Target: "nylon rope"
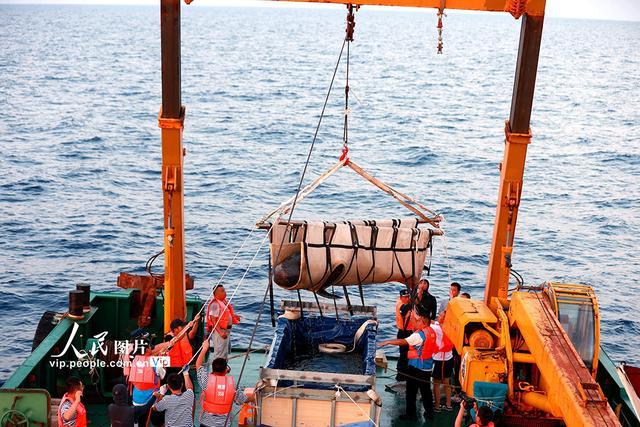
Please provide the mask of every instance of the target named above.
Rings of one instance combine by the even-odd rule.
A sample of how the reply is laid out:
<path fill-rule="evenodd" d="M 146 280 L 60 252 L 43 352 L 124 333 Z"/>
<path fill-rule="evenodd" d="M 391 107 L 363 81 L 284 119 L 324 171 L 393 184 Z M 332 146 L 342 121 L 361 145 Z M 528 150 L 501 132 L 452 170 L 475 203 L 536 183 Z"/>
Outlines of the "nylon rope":
<path fill-rule="evenodd" d="M 212 300 L 214 292 L 217 286 L 221 283 L 225 276 L 228 272 L 240 253 L 255 230 L 256 229 L 252 227 L 243 242 L 234 255 L 234 256 L 212 289 L 206 301 L 198 311 L 196 315 L 201 313 L 208 304 Z M 184 328 L 175 338 L 176 343 L 186 334 L 187 334 L 190 328 Z M 165 350 L 162 354 L 164 354 L 169 350 Z M 217 327 L 217 321 L 215 326 Z"/>
<path fill-rule="evenodd" d="M 446 266 L 447 264 L 447 270 L 448 278 L 450 283 L 452 282 L 451 267 L 450 260 L 449 260 L 447 244 L 446 237 L 446 233 L 442 225 L 443 222 L 444 224 L 444 216 L 440 225 L 440 229 L 442 230 L 442 238 L 444 251 Z"/>
<path fill-rule="evenodd" d="M 334 385 L 338 390 L 340 393 L 344 393 L 349 399 L 354 404 L 355 404 L 358 409 L 364 414 L 365 414 L 375 427 L 378 427 L 378 424 L 370 417 L 368 413 L 361 408 L 349 394 L 347 391 L 338 384 Z"/>
<path fill-rule="evenodd" d="M 247 275 L 264 244 L 269 234 L 266 234 L 255 253 L 248 266 L 245 270 L 242 276 L 238 282 L 230 298 L 227 299 L 227 303 L 223 311 L 227 311 L 239 288 L 243 282 Z M 203 343 L 198 349 L 189 361 L 185 366 L 189 366 L 202 350 L 204 344 L 204 340 Z M 215 331 L 222 317 L 223 316 L 219 316 L 211 331 L 206 338 L 208 341 Z M 184 366 L 181 371 L 182 373 L 184 370 Z M 214 291 L 217 285 L 213 287 Z M 204 304 L 203 306 L 200 311 L 204 308 Z M 213 296 L 213 290 L 212 293 Z"/>
<path fill-rule="evenodd" d="M 344 38 L 342 45 L 333 73 L 332 77 L 324 102 L 321 112 L 307 156 L 305 164 L 301 173 L 295 196 L 288 216 L 287 225 L 291 223 L 292 216 L 296 206 L 297 201 L 303 182 L 307 170 L 310 162 L 311 156 L 317 140 L 317 137 L 328 102 L 343 53 L 345 45 L 348 41 Z M 268 287 L 267 285 L 258 311 L 258 315 L 253 329 L 238 378 L 237 384 L 240 385 L 246 366 L 248 356 L 252 346 L 262 314 L 268 293 Z M 283 233 L 282 240 L 277 254 L 275 258 L 276 262 L 279 258 L 283 243 L 287 233 Z M 229 424 L 231 412 L 228 412 L 225 422 L 225 427 Z"/>

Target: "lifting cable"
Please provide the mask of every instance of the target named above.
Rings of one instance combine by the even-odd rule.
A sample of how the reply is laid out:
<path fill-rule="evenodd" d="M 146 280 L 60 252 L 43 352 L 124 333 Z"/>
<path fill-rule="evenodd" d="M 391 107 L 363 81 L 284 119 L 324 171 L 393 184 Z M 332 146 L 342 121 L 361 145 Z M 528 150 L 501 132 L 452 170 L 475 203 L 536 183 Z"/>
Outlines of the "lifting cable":
<path fill-rule="evenodd" d="M 220 285 L 222 281 L 232 266 L 247 242 L 255 230 L 255 228 L 251 227 L 249 232 L 240 246 L 234 255 L 234 256 L 216 283 L 213 287 L 207 299 L 205 304 L 203 304 L 196 314 L 200 314 L 209 304 L 213 297 L 214 292 L 218 285 Z M 175 342 L 169 348 L 174 345 L 190 330 L 191 326 L 187 326 L 176 336 L 171 340 Z M 232 296 L 228 301 L 228 303 L 225 307 L 225 311 L 227 309 L 229 304 L 235 294 L 235 290 Z M 200 348 L 193 357 L 197 356 L 202 347 Z M 264 241 L 257 250 L 259 251 Z M 217 321 L 213 328 L 217 327 Z M 195 359 L 193 358 L 189 362 L 189 364 Z M 239 284 L 240 286 L 240 281 L 236 287 L 236 291 Z M 219 317 L 218 321 L 221 319 Z M 167 352 L 165 351 L 163 354 Z M 205 323 L 206 325 L 206 318 Z M 246 276 L 246 270 L 245 273 Z"/>
<path fill-rule="evenodd" d="M 302 187 L 303 181 L 309 165 L 311 157 L 317 138 L 318 133 L 325 113 L 329 98 L 341 60 L 348 37 L 349 33 L 347 28 L 347 35 L 344 39 L 340 51 L 333 73 L 329 87 L 327 91 L 322 109 L 307 156 L 300 178 L 286 224 L 290 226 L 292 217 Z M 250 351 L 261 319 L 269 289 L 267 285 L 258 311 L 258 315 L 251 334 L 249 342 L 237 381 L 238 387 L 238 391 L 245 370 L 248 357 Z M 283 233 L 282 240 L 277 254 L 274 260 L 278 259 L 287 233 Z M 225 422 L 225 426 L 229 425 L 231 412 L 228 412 Z"/>

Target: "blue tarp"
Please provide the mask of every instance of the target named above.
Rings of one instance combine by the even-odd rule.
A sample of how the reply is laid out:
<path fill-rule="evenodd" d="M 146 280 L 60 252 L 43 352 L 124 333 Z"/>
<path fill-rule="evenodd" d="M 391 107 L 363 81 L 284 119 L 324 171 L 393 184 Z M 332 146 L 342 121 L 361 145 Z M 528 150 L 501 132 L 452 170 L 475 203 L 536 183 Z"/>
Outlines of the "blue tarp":
<path fill-rule="evenodd" d="M 325 343 L 337 343 L 344 344 L 348 350 L 352 349 L 355 334 L 359 327 L 370 318 L 363 316 L 356 316 L 351 319 L 336 319 L 332 317 L 324 317 L 307 315 L 303 318 L 294 321 L 283 318 L 278 318 L 275 335 L 266 368 L 275 369 L 287 369 L 292 359 L 301 354 L 318 354 L 318 345 Z M 375 323 L 367 326 L 358 343 L 354 352 L 362 356 L 362 370 L 361 375 L 375 375 L 376 329 Z M 315 384 L 305 384 L 303 387 L 332 389 L 334 385 L 330 384 Z M 347 390 L 357 391 L 369 389 L 367 386 L 342 386 Z M 282 382 L 280 386 L 287 386 Z"/>
<path fill-rule="evenodd" d="M 478 407 L 484 406 L 488 406 L 494 413 L 499 410 L 502 414 L 504 411 L 504 406 L 508 391 L 508 385 L 501 383 L 484 382 L 476 381 L 473 385 L 473 395 L 477 402 Z M 472 419 L 475 419 L 475 411 L 471 410 Z"/>

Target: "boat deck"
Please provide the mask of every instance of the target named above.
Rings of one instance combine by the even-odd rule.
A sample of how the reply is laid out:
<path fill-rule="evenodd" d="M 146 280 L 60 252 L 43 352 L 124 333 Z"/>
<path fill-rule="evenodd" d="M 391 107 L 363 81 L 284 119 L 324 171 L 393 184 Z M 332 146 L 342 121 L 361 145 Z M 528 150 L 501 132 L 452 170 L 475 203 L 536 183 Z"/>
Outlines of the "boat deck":
<path fill-rule="evenodd" d="M 380 426 L 389 427 L 412 427 L 426 425 L 420 405 L 418 405 L 418 422 L 398 420 L 399 416 L 404 413 L 405 398 L 403 394 L 396 394 L 387 390 L 386 386 L 395 383 L 395 360 L 389 360 L 389 368 L 386 372 L 378 367 L 376 388 L 383 401 Z M 259 369 L 265 359 L 265 353 L 252 353 L 249 357 L 242 380 L 242 386 L 252 386 L 257 382 Z M 107 403 L 87 405 L 92 427 L 106 427 L 110 425 L 107 415 Z M 432 421 L 427 424 L 430 426 L 452 426 L 459 407 L 454 407 L 454 411 L 437 413 Z M 237 377 L 241 368 L 244 352 L 240 351 L 235 351 L 230 354 L 229 364 L 231 368 L 231 373 Z M 233 419 L 232 426 L 237 426 L 237 419 Z M 197 408 L 196 420 L 197 422 L 200 408 Z M 199 401 L 199 390 L 196 390 L 197 397 L 196 401 Z"/>

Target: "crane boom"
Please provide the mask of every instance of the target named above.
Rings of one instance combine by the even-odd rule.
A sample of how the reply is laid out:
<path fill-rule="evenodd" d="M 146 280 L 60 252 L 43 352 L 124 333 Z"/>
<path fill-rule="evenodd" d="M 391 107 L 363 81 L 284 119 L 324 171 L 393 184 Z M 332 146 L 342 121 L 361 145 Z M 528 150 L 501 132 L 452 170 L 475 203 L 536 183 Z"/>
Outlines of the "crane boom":
<path fill-rule="evenodd" d="M 176 318 L 184 319 L 186 314 L 186 295 L 184 253 L 184 233 L 183 210 L 184 201 L 183 184 L 183 152 L 182 139 L 185 111 L 181 103 L 181 73 L 180 0 L 162 0 L 161 4 L 162 88 L 162 105 L 158 118 L 162 141 L 162 182 L 163 194 L 165 266 L 164 301 L 164 330 L 168 332 L 170 322 Z"/>

